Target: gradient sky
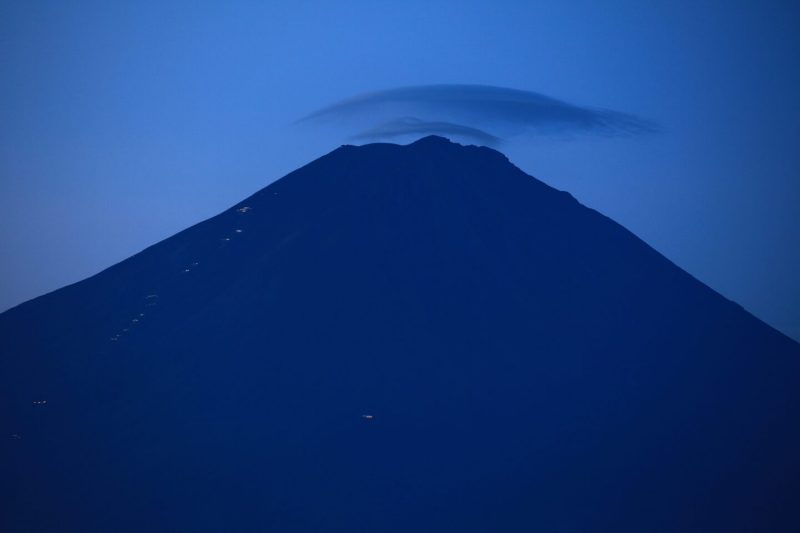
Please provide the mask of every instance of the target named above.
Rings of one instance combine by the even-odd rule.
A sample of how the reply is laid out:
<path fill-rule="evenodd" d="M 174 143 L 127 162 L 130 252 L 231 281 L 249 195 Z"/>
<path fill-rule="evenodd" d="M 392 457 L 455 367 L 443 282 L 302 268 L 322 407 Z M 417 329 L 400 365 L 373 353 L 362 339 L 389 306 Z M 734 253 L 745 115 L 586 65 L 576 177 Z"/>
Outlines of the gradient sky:
<path fill-rule="evenodd" d="M 390 2 L 49 2 L 0 0 L 0 310 L 83 278 L 224 209 L 286 173 L 347 141 L 348 132 L 294 123 L 298 118 L 354 94 L 397 87 L 445 83 L 482 84 L 532 91 L 579 105 L 610 108 L 659 123 L 658 134 L 629 138 L 571 135 L 516 138 L 497 147 L 522 169 L 622 223 L 684 269 L 777 328 L 800 340 L 800 31 L 800 9 L 792 2 L 692 1 Z"/>

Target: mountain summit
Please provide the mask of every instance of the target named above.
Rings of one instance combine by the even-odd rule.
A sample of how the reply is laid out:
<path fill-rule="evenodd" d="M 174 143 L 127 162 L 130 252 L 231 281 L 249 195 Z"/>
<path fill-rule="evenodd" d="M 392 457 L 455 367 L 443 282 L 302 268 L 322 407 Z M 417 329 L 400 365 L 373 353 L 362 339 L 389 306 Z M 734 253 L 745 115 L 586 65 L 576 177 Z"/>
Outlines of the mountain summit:
<path fill-rule="evenodd" d="M 177 234 L 88 279 L 26 303 L 0 315 L 0 453 L 3 531 L 139 532 L 143 531 L 408 532 L 795 532 L 800 530 L 800 347 L 675 266 L 620 225 L 522 172 L 497 151 L 428 137 L 409 145 L 379 144 L 342 147 L 284 177 L 221 214 Z"/>

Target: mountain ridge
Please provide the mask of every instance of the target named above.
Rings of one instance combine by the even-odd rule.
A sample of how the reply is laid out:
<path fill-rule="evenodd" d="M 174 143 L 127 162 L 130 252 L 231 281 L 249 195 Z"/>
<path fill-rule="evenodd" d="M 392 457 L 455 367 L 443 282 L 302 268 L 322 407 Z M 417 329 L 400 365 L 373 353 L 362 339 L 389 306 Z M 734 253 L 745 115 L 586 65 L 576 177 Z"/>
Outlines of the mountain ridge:
<path fill-rule="evenodd" d="M 474 150 L 487 154 L 504 162 L 554 193 L 565 195 L 580 205 L 609 221 L 630 234 L 657 253 L 676 268 L 684 270 L 633 232 L 602 213 L 580 202 L 568 192 L 557 189 L 526 173 L 517 167 L 501 152 L 491 147 L 475 145 L 463 145 L 439 135 L 428 135 L 405 145 L 386 142 L 377 142 L 360 145 L 344 144 L 310 163 L 305 165 L 251 194 L 244 199 L 217 214 L 198 222 L 135 253 L 129 257 L 107 267 L 92 275 L 54 290 L 22 302 L 0 313 L 0 316 L 17 308 L 89 280 L 110 270 L 147 252 L 151 249 L 228 213 L 232 213 L 249 202 L 262 196 L 273 185 L 287 178 L 306 167 L 321 160 L 333 157 L 348 151 L 376 147 L 396 147 L 400 148 L 423 147 L 434 147 L 438 149 L 445 147 L 456 150 L 461 149 Z M 737 306 L 754 318 L 777 333 L 798 344 L 795 340 L 755 315 L 735 300 L 731 299 L 705 284 L 700 280 L 696 280 L 716 294 Z"/>
<path fill-rule="evenodd" d="M 0 430 L 13 437 L 0 440 L 5 478 L 0 493 L 12 511 L 0 517 L 0 525 L 11 531 L 271 530 L 282 531 L 509 531 L 539 529 L 558 531 L 794 531 L 800 522 L 793 495 L 800 491 L 798 345 L 686 273 L 621 225 L 521 171 L 494 149 L 460 146 L 440 138 L 426 138 L 410 145 L 343 146 L 285 176 L 229 208 L 89 278 L 0 314 Z"/>

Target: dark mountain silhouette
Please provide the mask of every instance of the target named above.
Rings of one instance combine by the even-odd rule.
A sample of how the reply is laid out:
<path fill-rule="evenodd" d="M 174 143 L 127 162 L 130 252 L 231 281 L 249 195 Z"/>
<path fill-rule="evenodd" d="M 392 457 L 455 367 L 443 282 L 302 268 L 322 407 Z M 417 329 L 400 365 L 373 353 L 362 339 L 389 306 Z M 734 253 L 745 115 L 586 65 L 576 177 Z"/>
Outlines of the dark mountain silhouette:
<path fill-rule="evenodd" d="M 618 224 L 518 170 L 500 152 L 429 137 L 409 145 L 344 146 L 277 181 L 236 206 L 87 279 L 0 314 L 1 530 L 10 531 L 142 532 L 149 531 L 400 532 L 800 532 L 800 347 L 687 274 Z"/>

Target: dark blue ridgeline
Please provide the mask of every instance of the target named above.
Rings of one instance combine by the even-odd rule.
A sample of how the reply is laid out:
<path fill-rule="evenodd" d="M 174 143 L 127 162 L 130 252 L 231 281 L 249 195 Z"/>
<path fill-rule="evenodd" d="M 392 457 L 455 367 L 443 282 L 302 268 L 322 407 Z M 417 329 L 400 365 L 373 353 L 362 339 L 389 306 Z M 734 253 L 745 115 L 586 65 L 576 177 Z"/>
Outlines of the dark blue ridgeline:
<path fill-rule="evenodd" d="M 29 302 L 0 315 L 0 531 L 140 532 L 144 531 L 397 532 L 800 532 L 800 347 L 676 267 L 621 226 L 520 171 L 497 152 L 429 137 L 407 146 L 381 144 L 342 147 L 283 178 L 224 213 L 184 231 L 91 278 Z"/>

